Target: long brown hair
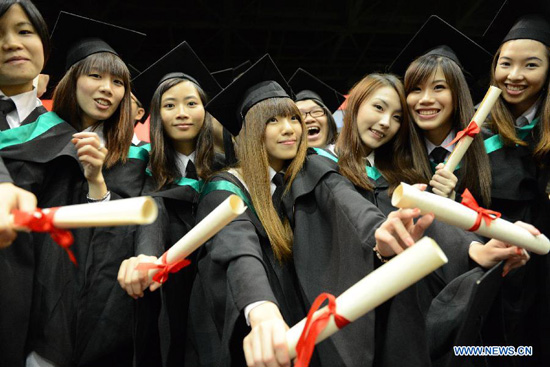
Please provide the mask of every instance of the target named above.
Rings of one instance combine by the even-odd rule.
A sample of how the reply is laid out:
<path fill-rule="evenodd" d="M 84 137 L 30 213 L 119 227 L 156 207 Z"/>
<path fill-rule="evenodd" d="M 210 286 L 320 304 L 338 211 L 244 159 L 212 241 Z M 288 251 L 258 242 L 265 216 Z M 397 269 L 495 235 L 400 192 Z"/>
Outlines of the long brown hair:
<path fill-rule="evenodd" d="M 403 111 L 402 121 L 399 130 L 391 140 L 382 146 L 376 149 L 376 167 L 385 178 L 390 186 L 390 194 L 401 181 L 418 183 L 419 182 L 427 182 L 426 178 L 421 174 L 423 168 L 428 171 L 430 167 L 414 166 L 418 161 L 413 160 L 413 155 L 418 153 L 419 149 L 424 149 L 420 143 L 418 133 L 410 128 L 410 120 L 407 112 L 405 95 L 403 85 L 396 76 L 389 74 L 379 74 L 375 73 L 366 76 L 351 89 L 347 102 L 347 106 L 344 112 L 344 125 L 336 144 L 336 148 L 339 158 L 338 162 L 341 174 L 349 179 L 355 185 L 371 191 L 373 187 L 366 173 L 364 160 L 367 155 L 367 151 L 361 139 L 357 125 L 357 117 L 359 109 L 364 102 L 371 97 L 376 90 L 383 87 L 389 87 L 395 90 L 398 94 Z"/>
<path fill-rule="evenodd" d="M 288 260 L 291 256 L 292 252 L 293 233 L 288 219 L 281 220 L 273 205 L 270 191 L 269 162 L 265 142 L 265 133 L 266 125 L 270 118 L 276 116 L 283 116 L 287 117 L 296 116 L 300 121 L 302 128 L 302 134 L 296 157 L 288 164 L 285 175 L 286 188 L 285 193 L 289 190 L 291 184 L 302 167 L 306 157 L 307 145 L 307 136 L 306 129 L 299 110 L 293 101 L 289 98 L 271 98 L 255 104 L 246 114 L 242 129 L 235 141 L 235 151 L 245 184 L 248 188 L 255 209 L 261 222 L 265 229 L 271 244 L 275 257 L 280 261 Z"/>
<path fill-rule="evenodd" d="M 124 95 L 118 107 L 111 117 L 97 124 L 102 125 L 108 151 L 105 161 L 105 167 L 109 168 L 119 161 L 126 163 L 133 133 L 133 122 L 131 118 L 130 73 L 123 61 L 117 56 L 111 53 L 105 52 L 91 55 L 73 65 L 65 74 L 55 89 L 53 97 L 53 111 L 79 131 L 83 131 L 82 120 L 83 112 L 76 100 L 77 81 L 80 76 L 88 74 L 93 70 L 103 73 L 109 73 L 119 78 L 123 81 L 125 89 Z"/>
<path fill-rule="evenodd" d="M 517 136 L 515 126 L 515 120 L 509 108 L 509 103 L 505 101 L 501 95 L 492 110 L 490 119 L 487 124 L 493 132 L 499 134 L 505 146 L 521 145 L 524 146 L 528 144 Z M 548 92 L 550 84 L 550 71 L 547 71 L 545 85 L 540 93 L 543 97 L 537 114 L 540 119 L 539 124 L 539 140 L 534 150 L 533 155 L 540 164 L 543 158 L 550 152 L 550 98 L 548 98 Z M 503 43 L 497 51 L 493 59 L 491 71 L 491 84 L 496 86 L 495 72 Z M 546 47 L 547 60 L 550 65 L 550 47 Z"/>
<path fill-rule="evenodd" d="M 412 62 L 405 73 L 405 91 L 407 95 L 416 87 L 429 78 L 440 68 L 450 89 L 453 103 L 452 124 L 452 129 L 457 132 L 467 127 L 475 112 L 472 99 L 466 79 L 460 67 L 449 58 L 436 55 L 424 55 Z M 488 156 L 486 152 L 481 134 L 477 134 L 474 138 L 473 142 L 463 158 L 461 172 L 462 179 L 458 191 L 462 192 L 467 187 L 476 197 L 481 198 L 485 206 L 490 205 L 491 189 L 491 183 L 492 179 Z M 424 147 L 422 154 L 414 157 L 420 159 L 424 162 L 429 162 L 424 140 L 420 140 Z M 423 131 L 413 122 L 414 129 L 422 136 Z M 430 179 L 432 174 L 430 171 Z"/>
<path fill-rule="evenodd" d="M 162 98 L 163 94 L 171 88 L 183 82 L 188 81 L 195 87 L 204 106 L 208 101 L 207 96 L 201 87 L 192 81 L 184 78 L 173 78 L 165 81 L 159 86 L 152 97 L 150 113 L 151 159 L 150 158 L 152 175 L 157 185 L 157 190 L 159 190 L 164 186 L 173 182 L 181 177 L 181 173 L 178 169 L 176 163 L 177 152 L 170 138 L 164 130 L 160 111 Z M 197 174 L 199 177 L 205 179 L 211 175 L 213 170 L 214 151 L 211 116 L 205 109 L 205 116 L 201 130 L 196 139 L 196 163 Z"/>

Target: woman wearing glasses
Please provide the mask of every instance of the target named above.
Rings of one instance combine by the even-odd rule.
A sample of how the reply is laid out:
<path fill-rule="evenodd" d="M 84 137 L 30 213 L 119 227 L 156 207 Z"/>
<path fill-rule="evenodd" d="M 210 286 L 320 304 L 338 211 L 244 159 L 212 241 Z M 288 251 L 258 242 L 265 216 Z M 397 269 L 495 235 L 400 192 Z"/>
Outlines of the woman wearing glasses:
<path fill-rule="evenodd" d="M 336 124 L 332 115 L 345 100 L 344 96 L 306 71 L 300 68 L 294 74 L 289 81 L 289 83 L 296 94 L 295 102 L 299 109 L 307 128 L 308 142 L 308 147 L 319 148 L 326 148 L 335 143 L 338 134 Z"/>

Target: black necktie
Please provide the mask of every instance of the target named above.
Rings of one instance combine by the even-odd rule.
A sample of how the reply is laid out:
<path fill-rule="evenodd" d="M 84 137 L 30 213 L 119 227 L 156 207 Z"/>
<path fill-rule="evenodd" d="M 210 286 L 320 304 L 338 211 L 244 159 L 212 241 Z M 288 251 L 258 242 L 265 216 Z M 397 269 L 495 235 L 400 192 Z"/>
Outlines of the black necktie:
<path fill-rule="evenodd" d="M 280 219 L 281 218 L 283 217 L 282 202 L 282 195 L 284 191 L 285 186 L 284 185 L 284 177 L 283 173 L 278 173 L 272 178 L 272 182 L 276 185 L 276 188 L 272 198 L 275 209 L 279 215 Z"/>
<path fill-rule="evenodd" d="M 430 156 L 435 164 L 438 164 L 444 162 L 445 158 L 446 157 L 448 152 L 445 148 L 441 147 L 436 147 L 430 154 Z"/>
<path fill-rule="evenodd" d="M 198 177 L 196 172 L 196 168 L 192 161 L 190 159 L 186 167 L 186 177 L 192 179 L 198 180 Z"/>
<path fill-rule="evenodd" d="M 8 124 L 6 116 L 12 111 L 16 109 L 16 107 L 14 103 L 11 99 L 0 99 L 0 131 L 9 130 L 10 128 L 9 124 Z"/>

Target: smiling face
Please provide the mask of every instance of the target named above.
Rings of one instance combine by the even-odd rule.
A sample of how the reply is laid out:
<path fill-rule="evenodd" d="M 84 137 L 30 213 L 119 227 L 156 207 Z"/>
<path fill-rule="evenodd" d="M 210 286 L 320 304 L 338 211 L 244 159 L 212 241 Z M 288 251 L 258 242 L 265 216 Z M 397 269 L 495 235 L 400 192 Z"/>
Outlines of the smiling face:
<path fill-rule="evenodd" d="M 164 130 L 174 145 L 177 151 L 184 154 L 189 155 L 195 150 L 197 137 L 201 130 L 205 119 L 205 110 L 201 99 L 197 89 L 193 83 L 189 81 L 183 81 L 164 92 L 161 98 L 160 112 Z"/>
<path fill-rule="evenodd" d="M 454 109 L 452 94 L 441 67 L 438 67 L 436 71 L 422 82 L 412 88 L 407 97 L 407 103 L 412 117 L 415 123 L 429 135 L 445 138 L 452 127 L 452 117 Z M 438 145 L 438 142 L 433 143 Z"/>
<path fill-rule="evenodd" d="M 125 93 L 125 87 L 122 79 L 109 73 L 96 71 L 92 69 L 89 73 L 78 76 L 76 87 L 76 96 L 77 102 L 82 112 L 82 126 L 84 129 L 100 121 L 106 120 L 113 115 L 119 106 L 122 99 Z"/>
<path fill-rule="evenodd" d="M 373 92 L 371 96 L 364 101 L 359 107 L 357 115 L 357 128 L 362 142 L 368 154 L 374 150 L 385 144 L 393 138 L 399 129 L 401 122 L 403 111 L 398 93 L 391 87 L 385 86 L 379 88 Z"/>
<path fill-rule="evenodd" d="M 494 71 L 494 79 L 497 85 L 502 91 L 502 98 L 509 103 L 513 115 L 517 118 L 533 105 L 538 99 L 544 86 L 547 81 L 547 77 L 549 64 L 547 48 L 540 42 L 533 40 L 523 39 L 509 41 L 503 44 Z"/>
<path fill-rule="evenodd" d="M 283 168 L 285 161 L 291 160 L 296 157 L 302 134 L 302 127 L 301 122 L 298 116 L 276 116 L 269 119 L 266 123 L 264 136 L 266 149 L 268 156 L 269 164 L 275 171 L 279 171 Z"/>
<path fill-rule="evenodd" d="M 7 95 L 11 96 L 32 90 L 32 81 L 39 74 L 43 67 L 44 61 L 43 43 L 32 24 L 20 5 L 14 4 L 0 19 L 0 88 Z"/>
<path fill-rule="evenodd" d="M 308 136 L 308 146 L 313 147 L 322 148 L 326 147 L 329 133 L 328 120 L 324 110 L 316 103 L 312 100 L 297 101 L 296 104 L 300 111 L 303 119 L 306 125 Z"/>

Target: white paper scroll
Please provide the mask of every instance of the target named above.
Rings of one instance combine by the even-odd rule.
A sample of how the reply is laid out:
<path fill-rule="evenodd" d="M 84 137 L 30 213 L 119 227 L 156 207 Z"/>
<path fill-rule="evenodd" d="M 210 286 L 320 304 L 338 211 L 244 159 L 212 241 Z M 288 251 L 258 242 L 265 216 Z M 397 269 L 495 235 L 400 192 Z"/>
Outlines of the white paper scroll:
<path fill-rule="evenodd" d="M 413 284 L 444 264 L 448 261 L 444 253 L 432 239 L 425 237 L 362 279 L 339 296 L 336 300 L 336 312 L 352 322 Z M 287 331 L 287 342 L 291 359 L 296 356 L 296 345 L 303 331 L 306 320 L 304 319 Z M 326 328 L 319 334 L 316 340 L 316 344 L 332 335 L 339 330 L 332 316 Z M 326 310 L 326 306 L 314 314 L 314 318 Z"/>
<path fill-rule="evenodd" d="M 392 205 L 399 208 L 419 208 L 423 214 L 433 213 L 438 220 L 463 229 L 468 230 L 473 226 L 479 213 L 455 201 L 427 192 L 421 191 L 414 187 L 405 183 L 401 183 L 394 192 L 392 198 Z M 474 232 L 483 236 L 496 239 L 525 249 L 540 255 L 546 255 L 550 250 L 550 242 L 547 237 L 542 234 L 537 236 L 533 235 L 523 228 L 505 220 L 499 218 L 491 222 L 488 227 L 483 219 L 479 228 Z"/>
<path fill-rule="evenodd" d="M 130 225 L 153 223 L 157 219 L 158 210 L 157 205 L 151 197 L 139 197 L 119 200 L 113 200 L 105 202 L 93 203 L 65 206 L 57 208 L 53 217 L 53 224 L 57 227 L 66 229 L 71 228 Z M 44 214 L 48 214 L 50 209 L 43 209 Z M 26 228 L 15 228 L 22 231 Z"/>
<path fill-rule="evenodd" d="M 492 108 L 498 99 L 502 91 L 498 87 L 491 86 L 486 94 L 472 120 L 480 127 L 486 119 Z M 460 162 L 473 141 L 473 137 L 465 136 L 457 142 L 455 147 L 443 169 L 449 172 L 453 172 Z"/>

